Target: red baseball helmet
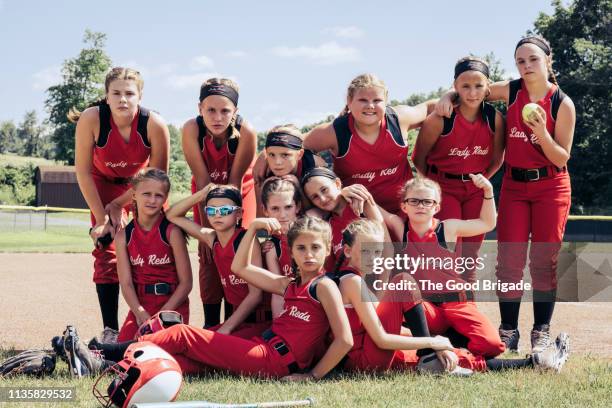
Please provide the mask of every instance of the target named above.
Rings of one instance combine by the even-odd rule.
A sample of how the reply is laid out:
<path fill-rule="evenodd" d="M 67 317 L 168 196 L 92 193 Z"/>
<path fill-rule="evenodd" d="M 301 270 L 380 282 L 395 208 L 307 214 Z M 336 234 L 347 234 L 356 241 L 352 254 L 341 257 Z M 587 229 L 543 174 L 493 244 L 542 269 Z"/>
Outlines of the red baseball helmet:
<path fill-rule="evenodd" d="M 116 406 L 122 408 L 126 408 L 135 403 L 169 402 L 174 400 L 179 393 L 182 383 L 182 372 L 177 362 L 170 354 L 151 342 L 140 342 L 131 344 L 126 351 L 123 360 L 112 366 L 99 376 L 93 387 L 93 393 L 97 400 L 105 407 Z M 104 395 L 97 386 L 105 374 L 111 374 L 113 378 Z"/>

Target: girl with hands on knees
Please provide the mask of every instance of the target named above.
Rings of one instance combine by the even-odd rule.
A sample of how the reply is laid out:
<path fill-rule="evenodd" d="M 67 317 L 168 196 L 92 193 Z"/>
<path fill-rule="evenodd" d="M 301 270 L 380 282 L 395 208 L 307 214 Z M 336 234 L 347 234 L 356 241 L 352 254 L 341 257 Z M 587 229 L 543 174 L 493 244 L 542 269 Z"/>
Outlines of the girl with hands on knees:
<path fill-rule="evenodd" d="M 210 78 L 201 85 L 200 90 L 198 108 L 199 115 L 184 124 L 182 130 L 182 145 L 186 160 L 192 172 L 192 192 L 195 193 L 211 183 L 222 185 L 230 184 L 238 187 L 242 196 L 242 214 L 243 224 L 247 225 L 256 214 L 256 203 L 254 185 L 251 171 L 256 152 L 256 132 L 251 125 L 238 114 L 239 86 L 234 81 L 224 78 Z M 214 327 L 220 322 L 221 301 L 223 297 L 222 287 L 209 247 L 199 245 L 199 266 L 200 296 L 204 305 L 205 327 Z M 194 207 L 194 221 L 203 226 L 210 227 L 200 205 Z"/>

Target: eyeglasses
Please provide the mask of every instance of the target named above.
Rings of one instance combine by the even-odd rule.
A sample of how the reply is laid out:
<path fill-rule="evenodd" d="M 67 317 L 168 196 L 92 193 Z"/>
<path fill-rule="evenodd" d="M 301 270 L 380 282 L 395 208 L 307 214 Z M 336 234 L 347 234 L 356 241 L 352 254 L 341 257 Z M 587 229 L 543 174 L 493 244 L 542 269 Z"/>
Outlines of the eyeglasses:
<path fill-rule="evenodd" d="M 410 198 L 406 198 L 403 202 L 408 204 L 408 205 L 416 207 L 420 205 L 421 205 L 426 208 L 430 208 L 437 204 L 436 200 L 430 199 L 424 199 Z"/>
<path fill-rule="evenodd" d="M 242 207 L 229 205 L 225 205 L 223 206 L 216 207 L 212 206 L 207 206 L 205 207 L 206 215 L 210 217 L 212 217 L 216 215 L 225 216 L 230 215 L 241 208 Z"/>

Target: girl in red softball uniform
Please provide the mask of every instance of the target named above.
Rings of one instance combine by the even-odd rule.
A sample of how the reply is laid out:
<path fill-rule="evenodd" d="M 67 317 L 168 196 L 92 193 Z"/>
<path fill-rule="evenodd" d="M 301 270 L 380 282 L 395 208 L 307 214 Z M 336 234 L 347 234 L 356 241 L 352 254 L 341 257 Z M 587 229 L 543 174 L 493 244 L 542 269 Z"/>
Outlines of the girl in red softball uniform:
<path fill-rule="evenodd" d="M 433 100 L 413 107 L 402 105 L 392 107 L 387 106 L 388 92 L 385 83 L 372 74 L 364 74 L 353 79 L 348 89 L 346 106 L 343 112 L 332 122 L 317 126 L 305 136 L 304 147 L 317 152 L 329 150 L 333 157 L 333 169 L 344 185 L 361 184 L 367 188 L 380 206 L 392 213 L 401 214 L 398 205 L 397 198 L 402 185 L 413 176 L 408 159 L 408 146 L 404 137 L 407 131 L 420 126 L 433 106 Z"/>
<path fill-rule="evenodd" d="M 442 190 L 442 205 L 440 211 L 436 216 L 439 220 L 452 219 L 471 219 L 478 218 L 483 200 L 483 190 L 472 184 L 469 174 L 482 174 L 487 178 L 493 176 L 499 168 L 503 159 L 504 143 L 504 123 L 502 115 L 491 105 L 483 102 L 489 91 L 489 68 L 485 62 L 475 57 L 466 57 L 459 60 L 455 66 L 454 86 L 459 96 L 458 104 L 449 119 L 433 113 L 428 116 L 420 130 L 413 154 L 414 163 L 420 173 L 437 182 Z M 462 242 L 462 252 L 464 257 L 476 258 L 485 235 L 481 234 L 473 237 L 463 237 Z M 464 280 L 474 282 L 476 278 L 474 268 L 465 272 Z"/>
<path fill-rule="evenodd" d="M 269 305 L 269 298 L 264 298 L 260 289 L 250 284 L 232 272 L 231 263 L 235 256 L 239 245 L 246 231 L 241 225 L 242 206 L 240 190 L 233 186 L 227 185 L 220 186 L 211 183 L 203 189 L 173 205 L 166 213 L 169 220 L 182 228 L 186 233 L 195 238 L 201 243 L 211 249 L 215 269 L 218 273 L 222 288 L 223 294 L 229 306 L 229 312 L 222 324 L 210 328 L 224 334 L 234 333 L 248 338 L 259 333 L 270 325 L 271 319 L 271 313 Z M 186 213 L 199 203 L 203 203 L 208 222 L 213 228 L 206 228 L 186 218 Z M 261 253 L 258 243 L 253 251 L 253 262 L 261 266 Z"/>
<path fill-rule="evenodd" d="M 298 184 L 302 176 L 312 168 L 326 165 L 325 161 L 317 155 L 303 147 L 303 135 L 297 127 L 291 124 L 277 126 L 271 129 L 266 136 L 266 142 L 264 151 L 258 159 L 256 164 L 253 169 L 254 176 L 257 172 L 261 173 L 260 182 L 256 184 L 258 202 L 261 203 L 258 207 L 258 211 L 264 203 L 261 198 L 262 182 L 270 177 L 287 177 L 294 176 Z M 265 161 L 261 159 L 265 157 Z"/>
<path fill-rule="evenodd" d="M 337 286 L 323 274 L 323 263 L 330 249 L 331 233 L 328 224 L 316 218 L 304 217 L 294 223 L 288 232 L 288 238 L 298 275 L 294 277 L 277 275 L 251 263 L 257 229 L 263 229 L 271 233 L 280 231 L 282 227 L 276 219 L 256 219 L 250 225 L 239 248 L 231 268 L 240 277 L 268 292 L 284 296 L 284 312 L 273 321 L 271 328 L 259 336 L 246 339 L 185 325 L 177 325 L 139 339 L 157 344 L 175 357 L 184 373 L 198 373 L 211 367 L 239 374 L 268 377 L 283 377 L 290 380 L 320 379 L 338 364 L 353 344 L 348 321 Z M 325 349 L 325 339 L 330 327 L 334 338 L 333 342 Z M 315 358 L 322 355 L 319 361 Z"/>
<path fill-rule="evenodd" d="M 363 214 L 367 218 L 382 220 L 376 204 L 370 192 L 362 185 L 354 184 L 343 188 L 342 183 L 334 172 L 324 167 L 318 167 L 311 170 L 302 177 L 301 184 L 305 195 L 316 208 L 308 211 L 308 215 L 315 215 L 328 221 L 332 230 L 332 250 L 325 264 L 326 271 L 334 269 L 342 248 L 342 232 L 347 225 L 358 218 Z"/>
<path fill-rule="evenodd" d="M 240 187 L 242 194 L 243 224 L 247 225 L 255 216 L 256 208 L 254 184 L 251 171 L 256 151 L 256 131 L 238 113 L 239 87 L 233 80 L 222 78 L 212 78 L 201 84 L 198 108 L 200 115 L 187 121 L 183 127 L 182 145 L 186 160 L 192 172 L 192 193 L 199 191 L 212 182 L 221 185 L 230 184 Z M 199 251 L 200 266 L 199 271 L 200 295 L 204 305 L 205 327 L 216 326 L 220 321 L 220 307 L 223 294 L 222 286 L 214 267 L 209 249 L 200 244 Z M 201 206 L 194 206 L 194 220 L 204 226 L 210 227 L 201 211 Z"/>
<path fill-rule="evenodd" d="M 261 195 L 264 214 L 268 217 L 277 219 L 281 226 L 281 231 L 275 234 L 270 236 L 271 247 L 266 251 L 265 246 L 263 249 L 266 269 L 276 274 L 284 276 L 289 276 L 293 274 L 291 254 L 290 248 L 288 242 L 287 233 L 292 223 L 296 220 L 301 209 L 301 193 L 299 187 L 292 181 L 278 177 L 270 177 L 263 183 Z M 271 300 L 272 317 L 278 317 L 282 312 L 284 302 L 282 296 L 272 294 Z"/>
<path fill-rule="evenodd" d="M 70 121 L 77 121 L 75 140 L 75 164 L 78 184 L 91 212 L 92 228 L 90 234 L 94 242 L 94 270 L 93 281 L 95 282 L 104 326 L 118 330 L 118 317 L 119 281 L 116 268 L 115 246 L 111 241 L 115 234 L 126 225 L 127 217 L 126 211 L 131 202 L 133 192 L 130 187 L 128 180 L 147 165 L 167 172 L 169 155 L 169 131 L 162 118 L 157 114 L 139 105 L 142 94 L 143 81 L 139 72 L 129 68 L 115 67 L 107 75 L 105 81 L 105 98 L 80 113 L 73 108 L 69 116 Z"/>
<path fill-rule="evenodd" d="M 533 353 L 544 349 L 550 341 L 550 326 L 556 298 L 557 278 L 556 270 L 558 256 L 571 204 L 571 187 L 567 164 L 570 156 L 575 124 L 575 109 L 572 101 L 559 89 L 552 68 L 552 51 L 548 42 L 540 36 L 532 36 L 521 39 L 516 46 L 514 56 L 521 79 L 491 84 L 489 100 L 500 100 L 507 103 L 505 167 L 499 203 L 499 220 L 497 228 L 498 248 L 497 279 L 514 285 L 522 280 L 527 258 L 528 243 L 530 239 L 529 266 L 533 288 L 533 308 L 534 322 L 531 333 L 531 345 Z M 519 338 L 518 320 L 522 290 L 498 292 L 501 318 L 500 335 L 511 350 L 517 351 Z M 539 107 L 535 114 L 523 119 L 522 112 L 527 103 L 536 103 Z M 441 114 L 447 114 L 452 94 L 447 94 L 440 103 L 439 110 Z"/>
<path fill-rule="evenodd" d="M 469 174 L 475 186 L 484 190 L 484 199 L 479 218 L 470 220 L 450 219 L 443 221 L 433 218 L 442 204 L 440 186 L 434 181 L 421 177 L 408 181 L 402 191 L 401 207 L 407 218 L 406 222 L 400 217 L 390 214 L 386 216 L 387 225 L 401 235 L 406 246 L 404 251 L 410 258 L 461 259 L 460 237 L 482 234 L 495 228 L 496 215 L 492 184 L 481 174 L 477 175 Z M 483 313 L 478 311 L 472 291 L 453 291 L 447 288 L 446 283 L 451 280 L 464 285 L 464 280 L 453 262 L 450 269 L 430 262 L 411 271 L 421 291 L 428 326 L 431 334 L 445 334 L 449 329 L 453 329 L 467 340 L 466 348 L 474 355 L 489 358 L 494 357 L 504 352 L 505 348 L 495 328 Z M 426 285 L 427 281 L 442 285 L 443 289 L 438 290 Z"/>
<path fill-rule="evenodd" d="M 164 214 L 163 206 L 167 199 L 170 188 L 170 180 L 163 171 L 156 169 L 143 170 L 130 182 L 134 191 L 134 217 L 124 230 L 119 231 L 115 237 L 118 273 L 123 295 L 130 310 L 119 332 L 118 341 L 122 342 L 133 339 L 140 325 L 160 310 L 175 310 L 181 314 L 185 323 L 189 324 L 189 304 L 188 295 L 192 287 L 192 279 L 191 268 L 184 236 L 182 230 L 168 221 Z"/>

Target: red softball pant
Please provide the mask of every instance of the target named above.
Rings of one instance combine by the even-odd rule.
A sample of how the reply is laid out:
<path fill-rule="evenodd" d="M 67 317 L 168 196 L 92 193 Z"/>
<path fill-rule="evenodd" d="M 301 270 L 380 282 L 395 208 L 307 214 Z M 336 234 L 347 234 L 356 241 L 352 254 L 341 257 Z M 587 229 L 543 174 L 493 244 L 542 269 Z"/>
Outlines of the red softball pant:
<path fill-rule="evenodd" d="M 138 341 L 149 341 L 159 346 L 173 356 L 179 364 L 184 374 L 194 374 L 204 372 L 211 369 L 225 370 L 237 374 L 265 377 L 281 377 L 289 374 L 287 363 L 283 358 L 291 355 L 291 352 L 282 357 L 273 347 L 261 338 L 245 339 L 187 325 L 181 324 L 146 336 L 140 337 Z"/>
<path fill-rule="evenodd" d="M 478 188 L 470 181 L 465 182 L 460 180 L 449 179 L 429 172 L 428 176 L 440 184 L 442 193 L 441 208 L 435 217 L 442 221 L 448 219 L 459 219 L 466 220 L 479 218 L 481 209 L 483 202 L 483 190 Z M 478 253 L 484 238 L 483 234 L 471 237 L 461 237 L 462 256 L 475 259 L 478 255 Z M 476 269 L 465 270 L 461 278 L 468 282 L 476 282 Z"/>
<path fill-rule="evenodd" d="M 252 323 L 248 323 L 244 322 L 237 326 L 230 334 L 232 336 L 248 339 L 261 336 L 263 332 L 271 327 L 272 323 L 270 320 L 266 322 Z M 216 332 L 224 324 L 220 324 L 215 326 L 207 329 Z"/>
<path fill-rule="evenodd" d="M 199 278 L 200 296 L 203 304 L 219 304 L 223 298 L 223 289 L 217 269 L 212 257 L 212 250 L 200 242 L 198 246 L 199 264 Z M 243 212 L 242 225 L 246 228 L 256 216 L 256 210 L 255 191 L 252 178 L 250 184 L 246 186 L 243 182 L 242 195 L 243 202 L 242 204 Z M 202 225 L 198 206 L 193 206 L 194 222 Z M 196 191 L 195 182 L 192 180 L 192 193 Z"/>
<path fill-rule="evenodd" d="M 562 172 L 551 178 L 530 182 L 515 181 L 506 175 L 503 181 L 499 204 L 497 232 L 498 236 L 498 259 L 496 275 L 501 282 L 516 283 L 521 282 L 526 263 L 529 239 L 531 236 L 531 246 L 529 250 L 529 266 L 533 289 L 540 291 L 551 291 L 557 288 L 557 260 L 571 204 L 571 186 L 568 172 Z M 498 290 L 498 296 L 503 299 L 520 298 L 523 293 L 519 290 L 502 292 Z"/>
<path fill-rule="evenodd" d="M 448 302 L 435 304 L 427 301 L 423 301 L 427 322 L 431 335 L 444 335 L 447 331 L 451 327 L 468 339 L 467 349 L 476 356 L 481 356 L 487 358 L 495 357 L 505 351 L 505 346 L 499 336 L 498 331 L 484 314 L 477 309 L 477 305 L 473 301 L 459 302 Z"/>
<path fill-rule="evenodd" d="M 453 351 L 458 357 L 458 366 L 480 372 L 488 371 L 485 358 L 481 356 L 476 356 L 468 350 L 455 348 Z M 416 353 L 416 350 L 400 350 L 396 351 L 392 365 L 392 369 L 402 371 L 411 370 L 415 370 L 418 363 L 419 358 Z"/>
<path fill-rule="evenodd" d="M 138 297 L 142 306 L 151 316 L 160 311 L 171 296 L 169 295 L 158 295 L 139 293 L 142 291 L 138 291 Z M 139 327 L 136 317 L 132 311 L 130 310 L 118 334 L 118 342 L 122 342 L 132 340 L 134 339 Z M 182 315 L 183 321 L 186 325 L 189 323 L 189 300 L 187 300 L 175 310 Z"/>
<path fill-rule="evenodd" d="M 119 283 L 116 266 L 116 255 L 114 241 L 110 245 L 103 249 L 94 248 L 92 254 L 94 257 L 94 268 L 93 281 L 97 284 Z M 114 184 L 101 177 L 93 176 L 94 181 L 103 206 L 105 206 L 124 193 L 131 187 L 127 184 Z M 91 217 L 91 222 L 92 228 L 96 222 L 92 212 Z M 126 216 L 130 205 L 123 208 Z"/>

